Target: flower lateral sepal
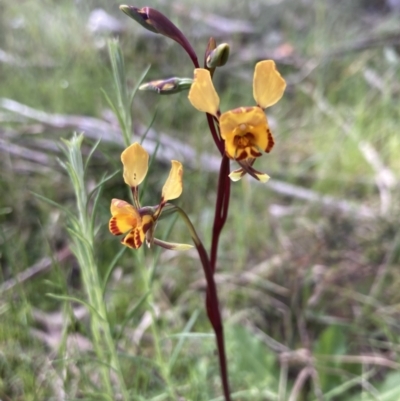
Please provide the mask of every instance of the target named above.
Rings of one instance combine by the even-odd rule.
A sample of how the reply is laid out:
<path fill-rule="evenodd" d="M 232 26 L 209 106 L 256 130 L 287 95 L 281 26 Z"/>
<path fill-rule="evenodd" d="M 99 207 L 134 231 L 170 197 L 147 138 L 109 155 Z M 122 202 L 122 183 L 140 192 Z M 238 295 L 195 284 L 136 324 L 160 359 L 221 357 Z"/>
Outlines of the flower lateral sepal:
<path fill-rule="evenodd" d="M 169 250 L 181 251 L 185 251 L 193 248 L 193 246 L 188 244 L 177 243 L 173 243 L 160 240 L 156 238 L 154 238 L 154 244 Z"/>
<path fill-rule="evenodd" d="M 140 86 L 138 90 L 147 91 L 151 91 L 161 95 L 168 95 L 177 93 L 182 92 L 186 90 L 189 90 L 194 80 L 190 78 L 182 78 L 174 77 L 169 79 L 161 80 L 156 80 L 145 83 Z"/>
<path fill-rule="evenodd" d="M 229 178 L 234 182 L 236 182 L 240 180 L 246 173 L 246 172 L 243 168 L 239 168 L 239 169 L 234 170 L 229 174 Z"/>
<path fill-rule="evenodd" d="M 255 160 L 256 159 L 249 159 L 242 161 L 238 161 L 238 164 L 242 167 L 240 168 L 232 171 L 229 175 L 230 179 L 235 182 L 238 181 L 247 173 L 257 180 L 263 183 L 267 182 L 270 178 L 270 176 L 255 169 L 252 166 Z"/>

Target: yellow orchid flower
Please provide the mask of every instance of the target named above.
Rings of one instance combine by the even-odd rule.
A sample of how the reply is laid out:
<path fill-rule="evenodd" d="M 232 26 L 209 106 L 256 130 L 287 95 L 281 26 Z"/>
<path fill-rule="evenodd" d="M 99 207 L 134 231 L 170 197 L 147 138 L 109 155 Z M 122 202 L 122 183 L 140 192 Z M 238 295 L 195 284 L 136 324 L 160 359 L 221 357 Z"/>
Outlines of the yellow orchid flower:
<path fill-rule="evenodd" d="M 126 246 L 137 249 L 142 245 L 145 239 L 148 246 L 154 243 L 168 249 L 183 250 L 193 247 L 185 244 L 178 244 L 165 242 L 154 238 L 154 230 L 158 219 L 164 207 L 168 201 L 178 198 L 181 195 L 183 186 L 182 182 L 183 168 L 180 162 L 173 160 L 171 162 L 171 170 L 162 190 L 162 197 L 159 205 L 155 207 L 141 207 L 138 195 L 138 186 L 144 179 L 147 173 L 149 156 L 145 149 L 139 143 L 135 143 L 125 149 L 121 156 L 121 160 L 123 164 L 123 174 L 124 180 L 131 188 L 134 199 L 135 207 L 124 200 L 116 199 L 112 199 L 110 208 L 112 217 L 109 222 L 109 229 L 112 234 L 117 236 L 127 233 L 121 242 Z"/>
<path fill-rule="evenodd" d="M 261 156 L 263 152 L 269 153 L 274 145 L 274 140 L 269 127 L 268 121 L 263 109 L 271 106 L 278 102 L 283 95 L 286 85 L 285 81 L 277 70 L 273 60 L 265 60 L 256 64 L 253 80 L 253 96 L 258 106 L 246 107 L 240 107 L 220 114 L 219 107 L 220 100 L 212 82 L 209 70 L 199 68 L 194 70 L 194 80 L 188 96 L 190 102 L 198 110 L 211 114 L 220 122 L 220 134 L 225 143 L 225 152 L 229 158 L 238 161 L 242 168 L 234 171 L 230 174 L 231 179 L 235 181 L 239 179 L 247 172 L 261 181 L 267 181 L 269 177 L 266 173 L 261 173 L 252 168 L 255 158 Z"/>

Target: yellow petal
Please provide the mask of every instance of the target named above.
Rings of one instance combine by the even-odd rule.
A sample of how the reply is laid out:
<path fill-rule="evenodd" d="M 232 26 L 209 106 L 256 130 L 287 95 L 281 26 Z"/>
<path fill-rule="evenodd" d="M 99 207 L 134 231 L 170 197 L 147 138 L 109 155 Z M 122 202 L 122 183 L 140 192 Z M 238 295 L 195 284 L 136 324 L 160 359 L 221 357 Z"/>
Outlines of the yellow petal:
<path fill-rule="evenodd" d="M 199 68 L 194 70 L 194 80 L 191 86 L 188 97 L 190 102 L 194 107 L 200 111 L 208 113 L 216 116 L 219 108 L 219 98 L 217 93 L 213 85 L 209 70 Z"/>
<path fill-rule="evenodd" d="M 125 183 L 132 187 L 136 187 L 142 182 L 145 177 L 147 173 L 148 167 L 148 162 L 149 156 L 146 150 L 138 143 L 134 143 L 124 150 L 124 151 L 121 155 L 121 160 L 123 164 L 123 175 Z"/>
<path fill-rule="evenodd" d="M 183 173 L 183 168 L 181 163 L 172 159 L 171 164 L 171 169 L 168 177 L 163 187 L 162 192 L 162 204 L 170 200 L 178 198 L 181 195 L 183 187 L 182 179 Z"/>
<path fill-rule="evenodd" d="M 253 81 L 253 95 L 255 100 L 260 107 L 264 109 L 273 105 L 280 100 L 286 87 L 286 83 L 280 74 L 276 69 L 275 62 L 272 60 L 265 60 L 256 64 Z"/>
<path fill-rule="evenodd" d="M 141 217 L 139 213 L 133 206 L 126 202 L 122 200 L 117 199 L 113 199 L 111 203 L 111 211 L 112 217 L 109 222 L 109 228 L 110 232 L 114 235 L 120 235 L 136 227 L 141 225 Z"/>

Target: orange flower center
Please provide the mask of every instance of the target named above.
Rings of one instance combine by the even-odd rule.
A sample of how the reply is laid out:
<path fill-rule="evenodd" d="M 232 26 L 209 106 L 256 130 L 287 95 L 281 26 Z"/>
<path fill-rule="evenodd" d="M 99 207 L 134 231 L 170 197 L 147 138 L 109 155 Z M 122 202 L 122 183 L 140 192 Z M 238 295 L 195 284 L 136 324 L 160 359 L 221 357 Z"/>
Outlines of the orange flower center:
<path fill-rule="evenodd" d="M 237 149 L 243 149 L 250 146 L 253 146 L 254 140 L 255 139 L 253 134 L 249 132 L 248 132 L 244 134 L 235 135 L 234 140 L 234 144 Z"/>

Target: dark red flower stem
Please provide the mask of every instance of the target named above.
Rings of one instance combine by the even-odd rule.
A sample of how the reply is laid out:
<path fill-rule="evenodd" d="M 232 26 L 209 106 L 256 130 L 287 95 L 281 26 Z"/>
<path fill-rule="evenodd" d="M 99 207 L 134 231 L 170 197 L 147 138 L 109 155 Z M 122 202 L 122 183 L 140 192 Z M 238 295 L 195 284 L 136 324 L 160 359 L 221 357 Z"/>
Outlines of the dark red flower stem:
<path fill-rule="evenodd" d="M 227 366 L 224 341 L 223 324 L 219 308 L 219 304 L 216 285 L 215 283 L 213 270 L 212 270 L 209 257 L 191 221 L 184 211 L 180 207 L 166 204 L 170 206 L 169 212 L 173 211 L 178 212 L 186 224 L 189 230 L 194 243 L 198 252 L 203 269 L 207 284 L 206 303 L 206 309 L 208 317 L 215 332 L 218 352 L 221 377 L 225 401 L 231 401 L 229 387 Z M 168 209 L 167 207 L 166 213 L 168 213 Z"/>
<path fill-rule="evenodd" d="M 212 240 L 209 265 L 211 274 L 211 277 L 207 277 L 209 273 L 205 271 L 207 283 L 206 308 L 209 319 L 215 332 L 218 352 L 221 378 L 225 399 L 227 401 L 231 400 L 229 387 L 227 363 L 225 351 L 223 324 L 220 313 L 216 287 L 214 279 L 214 275 L 216 264 L 219 240 L 220 235 L 227 218 L 229 205 L 230 196 L 229 159 L 225 154 L 224 143 L 219 134 L 219 125 L 218 120 L 211 115 L 206 113 L 208 125 L 214 141 L 222 157 L 219 175 L 217 195 L 213 228 Z M 215 124 L 217 124 L 218 130 L 217 129 Z"/>
<path fill-rule="evenodd" d="M 219 176 L 217 195 L 213 228 L 213 232 L 211 248 L 210 259 L 211 267 L 214 273 L 216 266 L 217 254 L 218 250 L 219 238 L 222 230 L 225 224 L 228 214 L 229 205 L 230 197 L 230 191 L 231 181 L 229 177 L 229 158 L 224 154 L 222 158 Z"/>
<path fill-rule="evenodd" d="M 215 333 L 219 360 L 221 378 L 225 401 L 231 401 L 229 386 L 227 363 L 225 349 L 223 323 L 221 317 L 217 292 L 214 276 L 219 239 L 220 234 L 227 218 L 230 196 L 229 160 L 225 153 L 224 143 L 219 134 L 219 124 L 217 130 L 213 121 L 218 121 L 210 114 L 206 113 L 208 125 L 214 141 L 222 157 L 219 178 L 212 239 L 211 252 L 211 261 L 208 257 L 208 255 L 202 243 L 196 243 L 196 247 L 198 251 L 203 267 L 207 283 L 206 306 L 207 314 Z M 200 68 L 197 59 L 192 58 L 195 68 Z"/>
<path fill-rule="evenodd" d="M 207 284 L 206 307 L 208 316 L 214 330 L 216 337 L 221 377 L 225 399 L 227 401 L 231 401 L 229 386 L 227 364 L 225 350 L 223 325 L 220 313 L 216 287 L 214 279 L 214 274 L 216 266 L 217 254 L 220 235 L 227 218 L 229 206 L 231 181 L 229 177 L 229 171 L 230 167 L 229 158 L 225 155 L 224 143 L 221 138 L 215 126 L 214 121 L 218 121 L 211 115 L 206 113 L 208 125 L 214 141 L 222 157 L 218 182 L 218 186 L 213 229 L 212 240 L 209 265 L 211 274 L 209 279 L 205 269 Z"/>
<path fill-rule="evenodd" d="M 231 401 L 229 386 L 227 366 L 224 339 L 223 325 L 219 308 L 219 304 L 216 285 L 215 283 L 213 271 L 206 251 L 202 243 L 196 243 L 196 247 L 200 257 L 204 272 L 207 284 L 206 307 L 208 317 L 215 332 L 218 352 L 221 377 L 224 395 L 226 401 Z"/>
<path fill-rule="evenodd" d="M 219 135 L 215 127 L 214 120 L 215 122 L 214 117 L 210 114 L 206 113 L 207 120 L 209 127 L 211 133 L 214 141 L 221 155 L 224 155 L 225 151 L 224 148 L 224 144 Z"/>

